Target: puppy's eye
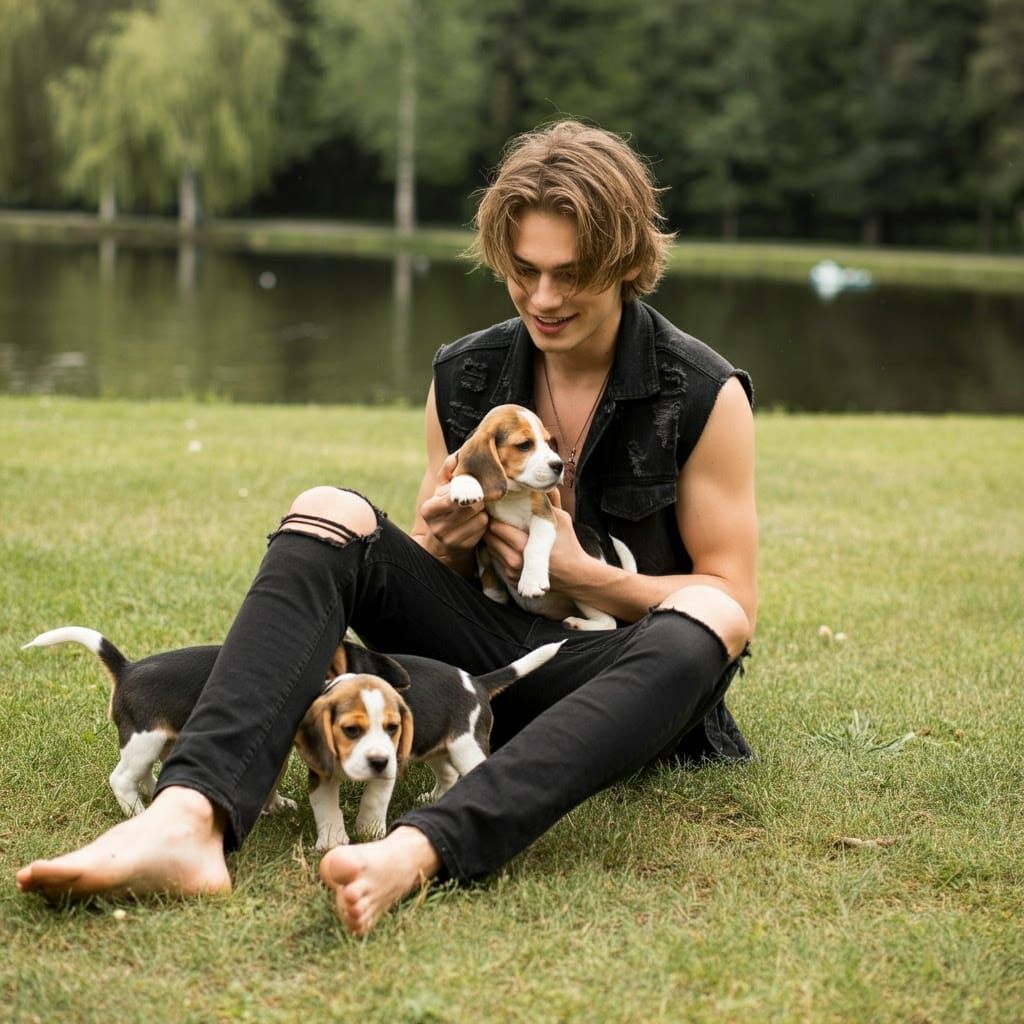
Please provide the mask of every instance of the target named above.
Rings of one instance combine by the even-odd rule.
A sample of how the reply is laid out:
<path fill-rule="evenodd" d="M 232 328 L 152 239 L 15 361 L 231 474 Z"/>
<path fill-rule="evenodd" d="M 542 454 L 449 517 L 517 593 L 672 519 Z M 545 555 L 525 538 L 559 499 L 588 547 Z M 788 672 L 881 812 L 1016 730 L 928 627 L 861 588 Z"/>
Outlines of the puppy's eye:
<path fill-rule="evenodd" d="M 399 731 L 399 723 L 390 723 L 385 726 L 385 731 L 387 735 L 392 736 L 396 735 Z"/>
<path fill-rule="evenodd" d="M 362 736 L 364 731 L 360 726 L 352 725 L 343 726 L 342 731 L 346 738 L 353 740 L 357 740 Z"/>
<path fill-rule="evenodd" d="M 522 452 L 528 452 L 534 447 L 533 442 L 529 440 L 525 440 L 515 445 L 516 449 Z"/>

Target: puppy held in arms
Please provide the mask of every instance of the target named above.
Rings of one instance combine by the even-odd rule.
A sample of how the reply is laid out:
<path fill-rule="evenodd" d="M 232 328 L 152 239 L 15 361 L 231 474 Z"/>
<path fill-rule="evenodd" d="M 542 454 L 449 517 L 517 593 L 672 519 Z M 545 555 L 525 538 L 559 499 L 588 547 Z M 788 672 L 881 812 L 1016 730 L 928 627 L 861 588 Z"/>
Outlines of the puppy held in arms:
<path fill-rule="evenodd" d="M 463 507 L 483 500 L 489 516 L 527 532 L 528 540 L 523 553 L 523 566 L 517 585 L 508 579 L 501 564 L 492 558 L 484 545 L 478 547 L 481 581 L 485 594 L 496 602 L 507 603 L 509 596 L 524 610 L 563 622 L 567 627 L 580 630 L 599 630 L 616 628 L 615 618 L 550 589 L 549 564 L 556 533 L 554 510 L 547 492 L 562 482 L 564 463 L 552 445 L 552 437 L 536 414 L 520 405 L 506 404 L 491 409 L 460 449 L 450 488 L 450 498 Z M 600 546 L 589 527 L 573 524 L 582 547 L 596 557 L 601 557 Z M 621 540 L 610 538 L 623 568 L 635 572 L 637 567 L 633 555 Z"/>

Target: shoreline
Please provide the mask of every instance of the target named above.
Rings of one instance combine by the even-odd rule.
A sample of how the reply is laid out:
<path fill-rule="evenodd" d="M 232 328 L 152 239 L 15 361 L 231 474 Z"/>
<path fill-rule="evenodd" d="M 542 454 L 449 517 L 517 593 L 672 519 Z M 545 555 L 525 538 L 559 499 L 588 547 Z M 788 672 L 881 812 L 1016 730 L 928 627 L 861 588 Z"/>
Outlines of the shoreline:
<path fill-rule="evenodd" d="M 193 232 L 183 233 L 175 219 L 155 217 L 121 217 L 105 223 L 91 213 L 0 210 L 0 241 L 46 244 L 92 244 L 107 241 L 130 246 L 178 247 L 184 243 L 245 251 L 347 255 L 386 259 L 403 252 L 436 259 L 457 260 L 471 241 L 470 230 L 456 227 L 422 227 L 405 237 L 388 225 L 346 221 L 320 221 L 282 218 L 268 219 L 221 218 L 204 221 Z M 684 240 L 676 243 L 670 251 L 667 273 L 752 277 L 779 280 L 806 280 L 812 266 L 827 258 L 845 266 L 869 271 L 874 285 L 905 285 L 927 287 L 961 287 L 984 292 L 1024 293 L 1024 255 L 974 253 L 921 249 L 866 247 L 848 243 L 756 241 Z"/>

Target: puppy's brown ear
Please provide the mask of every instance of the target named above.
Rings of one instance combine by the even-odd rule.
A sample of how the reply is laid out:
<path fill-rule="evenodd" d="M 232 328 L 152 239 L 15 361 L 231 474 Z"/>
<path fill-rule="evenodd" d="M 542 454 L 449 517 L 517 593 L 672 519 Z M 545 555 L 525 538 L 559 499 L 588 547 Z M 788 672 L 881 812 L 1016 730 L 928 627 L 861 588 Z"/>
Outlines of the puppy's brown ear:
<path fill-rule="evenodd" d="M 400 692 L 409 688 L 411 681 L 405 669 L 393 659 L 383 654 L 346 642 L 341 645 L 344 649 L 348 673 L 373 675 L 382 679 Z"/>
<path fill-rule="evenodd" d="M 504 469 L 498 457 L 494 430 L 486 429 L 482 423 L 459 449 L 457 462 L 453 476 L 469 475 L 475 478 L 479 483 L 486 501 L 497 501 L 507 493 L 507 481 Z"/>
<path fill-rule="evenodd" d="M 353 646 L 345 642 L 341 642 L 338 646 L 332 658 L 326 674 L 326 679 L 329 680 L 341 675 L 346 674 L 349 670 L 347 667 L 347 656 L 346 647 Z"/>
<path fill-rule="evenodd" d="M 404 773 L 411 754 L 414 732 L 414 723 L 411 711 L 401 696 L 397 697 L 400 715 L 400 735 L 397 753 L 398 771 L 400 775 Z"/>
<path fill-rule="evenodd" d="M 294 741 L 295 747 L 299 755 L 314 774 L 323 779 L 330 779 L 335 773 L 338 756 L 333 730 L 334 718 L 334 703 L 328 695 L 317 699 L 307 711 L 301 722 Z"/>

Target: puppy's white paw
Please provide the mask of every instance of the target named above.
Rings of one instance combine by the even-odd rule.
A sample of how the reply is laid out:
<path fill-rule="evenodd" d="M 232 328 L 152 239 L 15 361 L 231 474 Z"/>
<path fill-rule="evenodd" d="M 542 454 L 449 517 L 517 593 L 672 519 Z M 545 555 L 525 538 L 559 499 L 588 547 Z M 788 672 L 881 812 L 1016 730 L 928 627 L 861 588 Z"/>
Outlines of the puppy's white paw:
<path fill-rule="evenodd" d="M 387 830 L 385 822 L 381 820 L 372 818 L 368 818 L 365 820 L 357 818 L 356 829 L 358 835 L 367 839 L 374 840 L 383 838 L 386 834 Z"/>
<path fill-rule="evenodd" d="M 480 484 L 475 477 L 465 474 L 455 476 L 451 481 L 449 495 L 452 501 L 462 506 L 466 506 L 483 500 L 483 492 Z"/>
<path fill-rule="evenodd" d="M 328 832 L 319 836 L 315 845 L 315 849 L 319 852 L 326 852 L 338 846 L 348 845 L 350 841 L 346 832 L 342 830 L 339 832 Z"/>
<path fill-rule="evenodd" d="M 594 631 L 615 629 L 617 625 L 616 621 L 610 617 L 604 617 L 600 619 L 592 619 L 575 616 L 570 616 L 562 620 L 564 625 L 570 629 L 581 631 Z"/>
<path fill-rule="evenodd" d="M 539 597 L 548 592 L 550 585 L 548 573 L 544 571 L 538 571 L 525 568 L 519 578 L 517 586 L 518 593 L 523 597 L 534 598 Z"/>
<path fill-rule="evenodd" d="M 275 794 L 265 803 L 262 813 L 268 815 L 274 815 L 286 810 L 295 811 L 299 808 L 295 800 Z"/>

